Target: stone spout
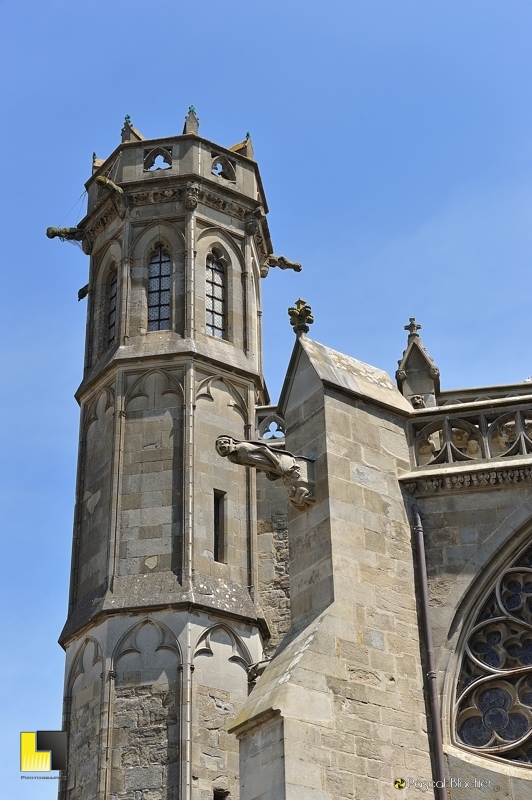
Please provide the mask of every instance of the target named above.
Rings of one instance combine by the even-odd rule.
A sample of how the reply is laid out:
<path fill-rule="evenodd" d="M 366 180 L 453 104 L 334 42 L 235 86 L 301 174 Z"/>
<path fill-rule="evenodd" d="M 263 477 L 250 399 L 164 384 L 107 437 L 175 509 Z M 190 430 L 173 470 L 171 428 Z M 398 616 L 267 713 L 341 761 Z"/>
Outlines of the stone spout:
<path fill-rule="evenodd" d="M 303 457 L 297 457 L 287 451 L 277 449 L 260 442 L 239 441 L 230 436 L 222 435 L 217 438 L 215 446 L 219 455 L 226 458 L 233 463 L 254 468 L 265 473 L 268 480 L 273 480 L 281 479 L 287 488 L 288 499 L 293 507 L 299 510 L 304 510 L 314 502 L 312 487 L 313 481 L 310 474 L 313 466 L 313 460 Z"/>

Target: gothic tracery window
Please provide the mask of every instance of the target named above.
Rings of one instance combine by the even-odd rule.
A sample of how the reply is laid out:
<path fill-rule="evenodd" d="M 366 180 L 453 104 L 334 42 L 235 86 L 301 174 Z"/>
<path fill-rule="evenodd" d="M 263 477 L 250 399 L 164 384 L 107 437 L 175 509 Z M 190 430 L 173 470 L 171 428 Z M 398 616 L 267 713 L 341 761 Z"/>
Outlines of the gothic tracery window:
<path fill-rule="evenodd" d="M 111 276 L 108 286 L 108 347 L 115 341 L 116 329 L 116 313 L 117 291 L 117 274 L 116 270 Z"/>
<path fill-rule="evenodd" d="M 157 244 L 154 252 L 150 257 L 148 271 L 149 276 L 148 291 L 148 331 L 170 330 L 170 292 L 171 270 L 171 257 L 162 244 Z"/>
<path fill-rule="evenodd" d="M 226 311 L 225 307 L 226 299 L 226 277 L 224 264 L 214 250 L 207 258 L 206 267 L 206 333 L 217 338 L 226 338 Z"/>
<path fill-rule="evenodd" d="M 508 760 L 532 765 L 532 546 L 514 564 L 503 572 L 486 602 L 471 626 L 468 634 L 458 683 L 455 707 L 455 732 L 458 743 L 480 754 L 484 753 Z"/>

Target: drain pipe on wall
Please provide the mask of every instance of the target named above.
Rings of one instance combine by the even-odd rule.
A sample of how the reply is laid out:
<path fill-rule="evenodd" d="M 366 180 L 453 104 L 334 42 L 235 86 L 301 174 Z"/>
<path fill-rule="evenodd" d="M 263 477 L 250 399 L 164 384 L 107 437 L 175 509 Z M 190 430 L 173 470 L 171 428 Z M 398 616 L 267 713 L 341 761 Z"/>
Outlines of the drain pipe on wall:
<path fill-rule="evenodd" d="M 421 589 L 421 614 L 423 631 L 426 649 L 427 669 L 426 673 L 430 704 L 436 773 L 437 793 L 440 800 L 447 800 L 447 791 L 445 781 L 445 768 L 442 737 L 440 709 L 437 684 L 437 674 L 435 668 L 433 643 L 429 612 L 429 604 L 428 585 L 424 539 L 424 533 L 421 518 L 421 512 L 417 504 L 412 504 L 411 509 L 414 516 L 414 523 L 413 530 L 416 541 L 416 552 L 417 566 Z"/>

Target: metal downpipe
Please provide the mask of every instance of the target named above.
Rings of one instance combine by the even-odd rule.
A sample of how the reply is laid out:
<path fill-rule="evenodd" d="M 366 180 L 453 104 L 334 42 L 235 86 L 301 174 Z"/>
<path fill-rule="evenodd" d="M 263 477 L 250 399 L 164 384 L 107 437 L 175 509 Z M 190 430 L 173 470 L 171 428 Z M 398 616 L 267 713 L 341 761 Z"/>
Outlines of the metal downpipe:
<path fill-rule="evenodd" d="M 441 785 L 436 788 L 437 796 L 442 800 L 448 800 L 445 778 L 445 767 L 441 726 L 440 708 L 437 684 L 437 675 L 435 667 L 433 643 L 429 612 L 429 600 L 423 525 L 421 521 L 421 512 L 417 504 L 412 504 L 411 508 L 414 516 L 414 524 L 413 529 L 416 540 L 416 557 L 421 589 L 421 612 L 423 632 L 426 650 L 427 668 L 426 676 L 430 702 L 430 708 L 436 772 L 435 781 Z"/>

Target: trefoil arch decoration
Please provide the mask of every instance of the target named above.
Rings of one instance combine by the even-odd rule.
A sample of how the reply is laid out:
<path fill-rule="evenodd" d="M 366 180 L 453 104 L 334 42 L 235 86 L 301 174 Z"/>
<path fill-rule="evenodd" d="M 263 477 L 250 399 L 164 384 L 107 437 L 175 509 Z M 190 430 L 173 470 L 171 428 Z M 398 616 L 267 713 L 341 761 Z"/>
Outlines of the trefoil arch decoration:
<path fill-rule="evenodd" d="M 150 150 L 145 150 L 144 153 L 143 167 L 144 171 L 151 171 L 171 169 L 172 167 L 172 147 L 165 148 L 160 146 Z"/>
<path fill-rule="evenodd" d="M 215 382 L 223 384 L 230 396 L 230 400 L 229 405 L 237 411 L 242 417 L 246 426 L 249 421 L 249 416 L 246 402 L 242 393 L 233 383 L 224 376 L 220 375 L 214 375 L 206 377 L 198 383 L 196 389 L 195 399 L 198 400 L 202 398 L 206 398 L 212 402 L 215 401 L 212 392 L 212 387 Z"/>
<path fill-rule="evenodd" d="M 92 644 L 93 648 L 93 653 L 92 666 L 99 662 L 103 665 L 103 654 L 99 643 L 93 636 L 88 636 L 79 647 L 70 669 L 67 682 L 67 696 L 71 695 L 72 689 L 77 678 L 85 672 L 84 663 L 85 654 L 88 646 Z"/>
<path fill-rule="evenodd" d="M 225 632 L 231 641 L 232 651 L 228 661 L 239 664 L 247 671 L 253 662 L 249 651 L 244 643 L 231 627 L 222 623 L 218 623 L 209 628 L 201 634 L 196 644 L 194 651 L 194 658 L 201 655 L 213 656 L 211 641 L 213 634 L 219 631 Z"/>
<path fill-rule="evenodd" d="M 235 162 L 222 154 L 212 153 L 211 174 L 215 175 L 233 183 L 236 183 L 236 175 Z"/>
<path fill-rule="evenodd" d="M 277 440 L 284 440 L 285 436 L 285 423 L 281 416 L 275 413 L 271 413 L 261 420 L 258 427 L 258 434 L 259 438 L 273 442 Z"/>
<path fill-rule="evenodd" d="M 150 618 L 146 618 L 135 624 L 121 637 L 116 646 L 112 658 L 113 668 L 122 657 L 129 653 L 141 654 L 141 649 L 137 641 L 138 634 L 144 626 L 151 626 L 156 629 L 158 636 L 158 643 L 155 648 L 156 652 L 160 650 L 168 650 L 174 653 L 178 659 L 178 663 L 182 663 L 182 656 L 178 640 L 173 632 L 164 624 L 156 620 Z"/>
<path fill-rule="evenodd" d="M 184 396 L 183 390 L 183 386 L 175 375 L 161 368 L 156 367 L 141 373 L 133 382 L 125 393 L 124 404 L 126 408 L 130 402 L 138 397 L 149 398 L 149 392 L 147 386 L 148 379 L 155 375 L 161 376 L 163 382 L 163 386 L 161 390 L 161 395 L 170 394 L 175 394 L 181 398 Z"/>
<path fill-rule="evenodd" d="M 458 745 L 472 752 L 532 766 L 532 545 L 502 571 L 480 611 L 472 621 L 465 637 L 465 646 L 458 681 L 454 706 L 454 738 Z"/>

